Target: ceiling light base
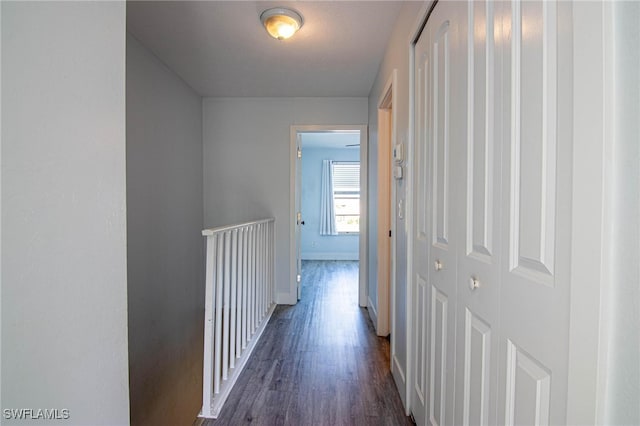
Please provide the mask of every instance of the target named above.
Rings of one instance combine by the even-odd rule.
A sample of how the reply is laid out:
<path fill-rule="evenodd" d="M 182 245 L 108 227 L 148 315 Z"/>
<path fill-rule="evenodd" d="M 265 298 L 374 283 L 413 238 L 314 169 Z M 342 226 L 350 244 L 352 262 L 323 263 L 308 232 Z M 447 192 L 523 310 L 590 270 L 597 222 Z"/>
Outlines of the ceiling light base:
<path fill-rule="evenodd" d="M 267 32 L 274 38 L 280 40 L 284 40 L 289 38 L 295 34 L 303 25 L 303 18 L 299 13 L 293 10 L 279 7 L 268 9 L 262 12 L 260 19 Z"/>

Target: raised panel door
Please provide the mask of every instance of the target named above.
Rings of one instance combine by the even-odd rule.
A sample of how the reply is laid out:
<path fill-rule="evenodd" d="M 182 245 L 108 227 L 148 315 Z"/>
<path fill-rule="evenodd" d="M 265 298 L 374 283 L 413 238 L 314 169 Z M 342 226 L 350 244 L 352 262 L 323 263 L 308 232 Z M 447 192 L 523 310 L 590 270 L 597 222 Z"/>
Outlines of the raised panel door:
<path fill-rule="evenodd" d="M 455 425 L 486 425 L 497 424 L 497 368 L 498 364 L 500 271 L 503 252 L 500 239 L 500 227 L 502 216 L 500 206 L 501 190 L 501 150 L 500 115 L 501 53 L 496 41 L 500 39 L 501 17 L 496 14 L 495 1 L 465 1 L 464 35 L 465 51 L 463 69 L 467 70 L 465 99 L 466 110 L 456 128 L 461 129 L 460 140 L 464 141 L 462 154 L 457 167 L 462 183 L 459 196 L 463 217 L 460 222 L 457 287 L 456 380 L 456 406 Z"/>
<path fill-rule="evenodd" d="M 501 14 L 505 17 L 504 32 L 503 141 L 503 171 L 502 210 L 505 214 L 502 231 L 502 240 L 505 253 L 501 269 L 500 314 L 501 342 L 499 368 L 499 424 L 562 424 L 566 422 L 569 320 L 569 307 L 572 122 L 572 96 L 571 3 L 545 1 L 501 2 Z"/>

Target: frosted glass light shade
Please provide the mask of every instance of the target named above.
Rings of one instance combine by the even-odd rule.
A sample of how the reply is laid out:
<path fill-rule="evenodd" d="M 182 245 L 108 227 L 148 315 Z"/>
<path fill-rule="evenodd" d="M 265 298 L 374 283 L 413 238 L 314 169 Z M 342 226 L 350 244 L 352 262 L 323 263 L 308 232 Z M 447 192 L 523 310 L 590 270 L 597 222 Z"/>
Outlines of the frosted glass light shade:
<path fill-rule="evenodd" d="M 279 40 L 287 39 L 294 35 L 303 25 L 303 21 L 302 16 L 293 10 L 282 8 L 274 8 L 265 10 L 261 15 L 260 18 L 263 25 L 269 34 L 273 37 Z"/>

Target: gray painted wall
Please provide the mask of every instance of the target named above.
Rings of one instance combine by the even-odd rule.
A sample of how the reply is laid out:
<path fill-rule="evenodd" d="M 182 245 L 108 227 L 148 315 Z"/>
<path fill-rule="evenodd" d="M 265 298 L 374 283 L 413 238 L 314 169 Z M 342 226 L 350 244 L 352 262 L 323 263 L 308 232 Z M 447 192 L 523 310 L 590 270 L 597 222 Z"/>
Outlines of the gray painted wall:
<path fill-rule="evenodd" d="M 203 100 L 204 188 L 205 227 L 212 227 L 268 217 L 276 217 L 276 290 L 278 303 L 295 303 L 296 295 L 289 282 L 290 264 L 290 232 L 289 228 L 290 196 L 290 126 L 295 124 L 304 125 L 314 124 L 323 125 L 361 125 L 367 123 L 367 98 L 207 98 Z"/>
<path fill-rule="evenodd" d="M 2 180 L 2 385 L 2 408 L 68 409 L 70 419 L 54 421 L 61 425 L 123 425 L 129 422 L 127 339 L 127 306 L 125 184 L 125 5 L 121 2 L 2 2 Z M 2 418 L 2 424 L 47 424 L 42 421 L 13 421 Z"/>
<path fill-rule="evenodd" d="M 406 178 L 412 171 L 411 159 L 406 155 L 409 136 L 409 98 L 410 94 L 409 65 L 409 39 L 418 18 L 423 2 L 405 2 L 399 14 L 376 79 L 369 96 L 369 126 L 370 130 L 369 157 L 370 170 L 375 170 L 377 166 L 378 137 L 377 128 L 378 124 L 377 107 L 385 85 L 391 76 L 394 69 L 397 69 L 397 85 L 394 89 L 397 123 L 397 142 L 405 143 L 405 155 L 407 159 L 404 169 L 405 180 L 397 181 L 395 206 L 401 199 L 406 206 Z M 396 349 L 397 359 L 405 375 L 408 360 L 407 335 L 407 278 L 406 274 L 407 262 L 407 220 L 396 218 L 396 277 L 395 310 L 398 314 L 396 325 Z M 371 214 L 369 225 L 370 232 L 369 247 L 369 295 L 377 310 L 377 276 L 377 215 Z M 369 210 L 374 213 L 377 209 L 377 177 L 371 172 L 369 182 L 370 187 Z M 408 217 L 406 211 L 404 217 Z"/>
<path fill-rule="evenodd" d="M 202 229 L 203 219 L 202 102 L 198 95 L 133 37 L 129 35 L 127 41 L 127 197 L 129 368 L 132 424 L 191 424 L 201 408 L 202 386 L 204 300 L 204 262 Z"/>
<path fill-rule="evenodd" d="M 0 410 L 2 406 L 2 341 L 1 334 L 2 330 L 2 277 L 2 234 L 2 220 L 0 220 Z M 2 103 L 4 102 L 4 98 L 2 98 L 2 44 L 2 5 L 0 2 L 0 165 L 2 164 Z M 0 167 L 0 216 L 1 218 L 2 206 L 2 174 L 1 172 L 2 168 Z"/>
<path fill-rule="evenodd" d="M 322 170 L 323 160 L 346 161 L 360 162 L 360 150 L 356 148 L 305 148 L 305 139 L 303 133 L 302 140 L 303 155 L 302 160 L 301 207 L 305 225 L 301 229 L 301 259 L 318 260 L 359 260 L 359 234 L 320 235 L 320 218 Z"/>

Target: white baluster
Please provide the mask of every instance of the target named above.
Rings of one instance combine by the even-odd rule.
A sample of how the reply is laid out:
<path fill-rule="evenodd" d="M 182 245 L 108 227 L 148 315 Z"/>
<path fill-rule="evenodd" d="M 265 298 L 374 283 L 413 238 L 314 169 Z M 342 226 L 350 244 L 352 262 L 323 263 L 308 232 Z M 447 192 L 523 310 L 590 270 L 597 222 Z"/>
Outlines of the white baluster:
<path fill-rule="evenodd" d="M 213 314 L 214 310 L 215 282 L 214 284 L 215 272 L 215 257 L 216 253 L 215 249 L 216 239 L 216 235 L 207 237 L 206 253 L 205 302 L 205 328 L 204 351 L 203 380 L 203 415 L 211 415 L 211 402 L 213 395 L 213 361 L 214 351 L 213 345 L 214 339 L 214 318 Z"/>
<path fill-rule="evenodd" d="M 261 319 L 264 318 L 266 311 L 267 288 L 266 271 L 267 266 L 266 245 L 266 238 L 267 224 L 263 225 L 261 252 L 262 252 L 262 259 L 263 259 L 261 271 L 262 279 L 262 287 L 261 310 Z"/>
<path fill-rule="evenodd" d="M 248 320 L 248 339 L 250 340 L 253 334 L 254 324 L 254 312 L 252 308 L 254 303 L 255 294 L 254 279 L 254 261 L 255 257 L 254 254 L 255 248 L 254 239 L 255 235 L 254 228 L 253 225 L 250 230 L 249 247 L 249 276 L 248 285 L 249 289 Z"/>
<path fill-rule="evenodd" d="M 258 273 L 257 275 L 259 247 L 258 243 L 259 225 L 256 225 L 254 235 L 254 245 L 253 270 L 253 275 L 254 297 L 254 301 L 252 307 L 253 314 L 252 335 L 254 334 L 259 320 L 256 307 L 258 303 L 258 287 L 257 283 Z"/>
<path fill-rule="evenodd" d="M 217 239 L 216 262 L 215 303 L 215 321 L 214 372 L 214 395 L 220 392 L 221 367 L 222 328 L 222 303 L 223 281 L 223 257 L 224 239 L 222 235 L 219 235 Z"/>
<path fill-rule="evenodd" d="M 225 260 L 224 265 L 224 299 L 223 312 L 224 316 L 223 323 L 222 371 L 222 380 L 227 380 L 228 376 L 229 356 L 229 321 L 230 277 L 230 256 L 231 258 L 230 249 L 230 232 L 225 232 L 224 236 L 225 244 L 225 249 L 224 256 Z"/>
<path fill-rule="evenodd" d="M 243 291 L 242 334 L 243 337 L 242 346 L 243 351 L 246 348 L 248 339 L 248 307 L 249 300 L 248 291 L 248 243 L 249 229 L 248 227 L 243 230 L 243 258 L 242 262 L 243 272 Z"/>
<path fill-rule="evenodd" d="M 270 282 L 271 291 L 270 304 L 273 304 L 275 300 L 275 226 L 274 222 L 270 222 L 271 233 L 270 240 L 270 245 L 269 247 L 271 255 L 270 265 L 271 265 L 270 279 L 271 283 Z"/>
<path fill-rule="evenodd" d="M 269 223 L 267 233 L 267 242 L 266 246 L 268 262 L 267 273 L 267 285 L 268 289 L 267 302 L 267 309 L 271 309 L 270 308 L 272 304 L 273 297 L 272 280 L 271 276 L 272 272 L 272 268 L 273 262 L 271 246 L 271 236 L 272 228 L 271 223 Z"/>
<path fill-rule="evenodd" d="M 242 333 L 241 335 L 242 326 L 242 267 L 243 231 L 241 227 L 237 232 L 237 291 L 236 322 L 236 340 L 235 357 L 238 358 L 241 356 L 242 346 Z"/>
<path fill-rule="evenodd" d="M 254 256 L 253 275 L 254 297 L 254 302 L 252 306 L 253 315 L 252 334 L 255 333 L 256 327 L 259 321 L 258 314 L 256 307 L 258 303 L 259 297 L 259 287 L 257 282 L 258 278 L 257 269 L 258 271 L 259 241 L 259 225 L 256 225 L 255 229 L 254 238 Z"/>
<path fill-rule="evenodd" d="M 262 252 L 262 241 L 263 243 L 262 232 L 264 227 L 261 223 L 258 227 L 258 266 L 257 271 L 256 284 L 258 287 L 258 302 L 256 308 L 256 315 L 259 324 L 262 319 L 262 293 L 264 289 L 262 281 L 262 263 L 263 259 Z"/>
<path fill-rule="evenodd" d="M 230 295 L 230 305 L 229 310 L 230 314 L 229 347 L 229 368 L 234 368 L 236 355 L 235 354 L 236 324 L 236 308 L 237 286 L 237 230 L 233 230 L 231 233 L 231 272 Z"/>

